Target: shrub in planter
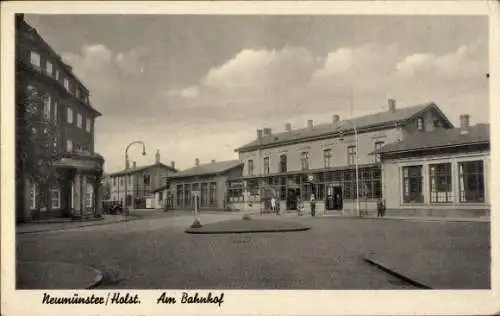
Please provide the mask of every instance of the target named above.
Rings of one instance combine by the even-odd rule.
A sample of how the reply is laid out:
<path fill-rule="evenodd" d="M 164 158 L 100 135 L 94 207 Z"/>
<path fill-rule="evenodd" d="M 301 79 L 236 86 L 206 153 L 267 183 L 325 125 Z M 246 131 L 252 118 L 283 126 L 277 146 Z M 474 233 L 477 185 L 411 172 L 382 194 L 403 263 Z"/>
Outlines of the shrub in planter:
<path fill-rule="evenodd" d="M 251 220 L 251 216 L 247 213 L 246 212 L 243 216 L 243 220 Z"/>
<path fill-rule="evenodd" d="M 201 228 L 202 226 L 199 220 L 195 219 L 192 224 L 191 227 L 192 228 Z"/>

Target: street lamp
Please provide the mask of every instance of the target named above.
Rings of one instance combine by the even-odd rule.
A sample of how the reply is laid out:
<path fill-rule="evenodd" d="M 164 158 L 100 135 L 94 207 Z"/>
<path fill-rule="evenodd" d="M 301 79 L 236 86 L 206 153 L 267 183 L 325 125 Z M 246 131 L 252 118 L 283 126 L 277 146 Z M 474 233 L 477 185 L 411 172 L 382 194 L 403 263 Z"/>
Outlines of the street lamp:
<path fill-rule="evenodd" d="M 145 144 L 141 141 L 133 141 L 126 147 L 125 154 L 126 173 L 125 184 L 125 208 L 127 208 L 128 186 L 127 188 L 128 180 L 128 176 L 129 176 L 127 172 L 129 165 L 128 151 L 131 145 L 136 144 L 142 144 L 143 148 L 143 150 L 142 155 L 145 156 L 146 154 L 146 149 Z M 134 209 L 134 187 L 132 190 L 132 194 L 131 209 Z"/>
<path fill-rule="evenodd" d="M 356 126 L 353 121 L 352 121 L 348 119 L 344 121 L 351 123 L 350 124 L 352 125 L 354 131 L 356 144 L 355 147 L 355 163 L 356 183 L 356 216 L 359 217 L 360 215 L 360 210 L 359 189 L 359 162 L 358 158 L 359 142 L 358 131 Z"/>

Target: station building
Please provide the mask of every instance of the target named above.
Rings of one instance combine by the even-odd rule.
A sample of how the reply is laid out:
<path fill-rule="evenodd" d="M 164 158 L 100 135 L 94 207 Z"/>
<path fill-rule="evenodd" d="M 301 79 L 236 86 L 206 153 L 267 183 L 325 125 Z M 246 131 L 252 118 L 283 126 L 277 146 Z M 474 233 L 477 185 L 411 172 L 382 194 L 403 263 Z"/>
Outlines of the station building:
<path fill-rule="evenodd" d="M 478 124 L 470 127 L 469 115 L 461 115 L 460 120 L 461 124 L 459 128 L 429 131 L 408 136 L 404 140 L 385 145 L 378 153 L 382 159 L 383 193 L 388 211 L 392 215 L 406 215 L 452 217 L 472 217 L 489 216 L 490 204 L 490 128 L 489 124 Z"/>
<path fill-rule="evenodd" d="M 394 99 L 389 99 L 386 111 L 342 121 L 338 115 L 333 115 L 330 123 L 315 125 L 312 120 L 308 120 L 306 128 L 293 129 L 290 124 L 285 124 L 285 131 L 276 133 L 269 128 L 259 129 L 255 140 L 236 149 L 243 167 L 243 176 L 228 179 L 228 201 L 234 208 L 243 209 L 243 192 L 249 191 L 248 200 L 253 211 L 267 209 L 270 197 L 274 196 L 280 201 L 279 206 L 281 210 L 295 210 L 298 197 L 307 202 L 314 193 L 316 200 L 316 213 L 320 215 L 330 211 L 334 212 L 340 208 L 354 216 L 357 205 L 357 188 L 359 188 L 360 211 L 374 210 L 378 199 L 383 198 L 383 180 L 397 174 L 387 174 L 383 176 L 382 160 L 378 152 L 387 145 L 421 137 L 422 133 L 453 129 L 453 125 L 435 103 L 430 103 L 398 108 Z M 358 166 L 358 177 L 356 177 L 356 162 Z M 309 203 L 305 203 L 307 212 Z M 332 197 L 336 198 L 332 204 Z"/>

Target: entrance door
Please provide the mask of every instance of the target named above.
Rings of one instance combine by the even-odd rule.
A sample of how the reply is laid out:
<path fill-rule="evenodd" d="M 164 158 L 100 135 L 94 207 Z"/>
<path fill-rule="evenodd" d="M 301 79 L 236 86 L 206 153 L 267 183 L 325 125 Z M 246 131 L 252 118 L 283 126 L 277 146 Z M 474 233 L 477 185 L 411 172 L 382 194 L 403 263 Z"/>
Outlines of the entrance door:
<path fill-rule="evenodd" d="M 343 205 L 342 188 L 339 186 L 335 186 L 334 185 L 333 190 L 334 210 L 341 210 L 343 209 Z"/>

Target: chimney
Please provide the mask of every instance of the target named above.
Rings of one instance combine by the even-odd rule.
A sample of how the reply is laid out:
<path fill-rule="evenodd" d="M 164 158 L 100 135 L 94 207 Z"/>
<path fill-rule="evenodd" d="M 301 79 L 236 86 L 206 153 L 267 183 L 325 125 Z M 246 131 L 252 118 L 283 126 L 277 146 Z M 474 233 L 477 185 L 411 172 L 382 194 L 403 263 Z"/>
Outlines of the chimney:
<path fill-rule="evenodd" d="M 212 164 L 216 162 L 215 158 L 214 160 L 213 158 L 211 161 Z"/>
<path fill-rule="evenodd" d="M 128 159 L 127 158 L 126 163 L 125 169 L 128 170 L 130 167 L 130 163 Z"/>
<path fill-rule="evenodd" d="M 200 163 L 199 158 L 195 158 L 195 166 L 199 166 Z"/>
<path fill-rule="evenodd" d="M 463 135 L 468 133 L 469 132 L 470 122 L 470 116 L 467 114 L 463 114 L 465 115 L 460 115 L 460 122 L 461 134 Z"/>
<path fill-rule="evenodd" d="M 307 126 L 309 130 L 312 130 L 313 128 L 313 120 L 308 120 L 307 122 Z"/>
<path fill-rule="evenodd" d="M 285 130 L 288 132 L 292 131 L 291 130 L 291 124 L 289 123 L 288 122 L 285 126 Z"/>
<path fill-rule="evenodd" d="M 261 139 L 263 135 L 263 131 L 262 129 L 258 129 L 257 132 L 257 138 L 260 140 Z"/>
<path fill-rule="evenodd" d="M 272 133 L 272 129 L 270 128 L 264 128 L 263 132 L 264 134 L 264 136 L 270 136 Z"/>
<path fill-rule="evenodd" d="M 396 109 L 396 100 L 394 99 L 388 99 L 388 104 L 389 110 L 390 112 L 394 112 Z"/>
<path fill-rule="evenodd" d="M 160 163 L 160 154 L 158 149 L 155 155 L 155 163 L 158 164 Z"/>
<path fill-rule="evenodd" d="M 133 169 L 137 168 L 136 167 L 136 161 L 133 161 Z"/>
<path fill-rule="evenodd" d="M 171 166 L 174 170 L 175 168 L 175 161 L 171 161 Z"/>
<path fill-rule="evenodd" d="M 332 118 L 332 120 L 334 124 L 338 122 L 339 122 L 340 118 L 339 115 L 333 115 Z"/>

